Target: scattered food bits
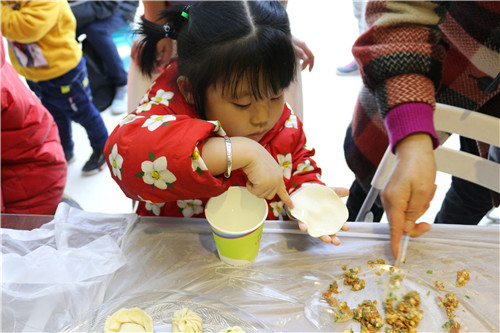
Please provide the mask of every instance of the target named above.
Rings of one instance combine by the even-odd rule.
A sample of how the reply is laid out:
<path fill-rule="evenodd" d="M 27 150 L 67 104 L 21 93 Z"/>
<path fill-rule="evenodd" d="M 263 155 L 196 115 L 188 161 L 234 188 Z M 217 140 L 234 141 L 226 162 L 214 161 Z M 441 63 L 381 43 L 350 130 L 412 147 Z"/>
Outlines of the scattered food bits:
<path fill-rule="evenodd" d="M 352 311 L 347 304 L 347 302 L 339 302 L 338 298 L 332 297 L 332 289 L 331 287 L 328 291 L 322 294 L 323 297 L 328 303 L 331 306 L 335 313 L 334 320 L 334 322 L 343 321 L 351 319 L 353 315 Z"/>
<path fill-rule="evenodd" d="M 369 260 L 368 263 L 370 266 L 378 264 L 385 264 L 385 260 L 383 259 L 378 259 L 374 260 Z"/>
<path fill-rule="evenodd" d="M 411 291 L 403 297 L 403 299 L 397 303 L 395 307 L 393 305 L 394 301 L 390 298 L 387 298 L 384 303 L 384 307 L 386 311 L 386 323 L 392 327 L 392 330 L 386 330 L 386 332 L 416 332 L 415 328 L 416 328 L 423 317 L 423 311 L 419 309 L 420 303 L 420 297 L 419 293 L 415 291 Z"/>
<path fill-rule="evenodd" d="M 382 273 L 378 271 L 376 271 L 375 274 L 379 276 L 382 276 Z"/>
<path fill-rule="evenodd" d="M 431 270 L 427 270 L 426 272 L 427 274 L 431 274 L 434 272 Z"/>
<path fill-rule="evenodd" d="M 442 281 L 435 281 L 435 284 L 436 288 L 441 289 L 441 290 L 445 289 L 444 282 Z"/>
<path fill-rule="evenodd" d="M 459 271 L 457 273 L 457 277 L 456 286 L 459 287 L 465 286 L 469 281 L 470 280 L 470 276 L 468 272 L 464 269 L 465 270 Z"/>
<path fill-rule="evenodd" d="M 459 302 L 456 297 L 456 294 L 452 293 L 447 293 L 444 301 L 440 296 L 439 298 L 440 302 L 438 305 L 445 308 L 448 317 L 448 321 L 442 325 L 442 328 L 449 328 L 451 332 L 457 332 L 460 328 L 460 324 L 455 321 L 455 317 L 454 312 L 458 306 Z"/>
<path fill-rule="evenodd" d="M 381 315 L 378 311 L 376 307 L 377 302 L 375 301 L 366 300 L 357 306 L 359 307 L 353 310 L 353 319 L 359 321 L 361 325 L 361 332 L 366 333 L 376 332 L 380 330 L 384 325 L 384 321 Z"/>
<path fill-rule="evenodd" d="M 352 286 L 351 290 L 356 291 L 357 291 L 361 290 L 365 288 L 365 280 L 359 278 L 358 276 L 359 270 L 360 272 L 361 267 L 357 266 L 359 267 L 355 267 L 348 270 L 346 269 L 344 272 L 345 279 L 344 280 L 344 284 Z"/>

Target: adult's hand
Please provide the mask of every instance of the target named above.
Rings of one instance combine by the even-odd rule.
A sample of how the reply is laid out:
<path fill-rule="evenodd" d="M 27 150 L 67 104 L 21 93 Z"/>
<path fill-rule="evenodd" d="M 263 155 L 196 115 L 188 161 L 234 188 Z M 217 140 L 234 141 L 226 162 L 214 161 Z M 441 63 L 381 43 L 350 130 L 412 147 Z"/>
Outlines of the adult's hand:
<path fill-rule="evenodd" d="M 381 193 L 382 202 L 390 225 L 391 243 L 391 247 L 393 255 L 396 259 L 399 249 L 399 243 L 404 231 L 409 233 L 411 237 L 417 237 L 429 230 L 431 228 L 430 224 L 424 222 L 420 223 L 416 223 L 417 219 L 427 210 L 432 199 L 436 188 L 435 182 L 436 172 L 436 164 L 434 156 L 432 142 L 430 136 L 425 133 L 416 133 L 409 136 L 399 142 L 396 147 L 396 165 L 393 174 L 385 187 Z"/>
<path fill-rule="evenodd" d="M 302 62 L 301 70 L 302 69 L 303 70 L 309 66 L 309 71 L 311 71 L 314 65 L 314 55 L 305 42 L 299 39 L 294 36 L 292 36 L 292 40 L 295 54 L 297 58 L 299 58 Z"/>
<path fill-rule="evenodd" d="M 169 38 L 163 38 L 157 43 L 156 48 L 156 67 L 164 67 L 170 63 L 177 55 L 176 48 L 176 42 Z M 139 66 L 139 55 L 140 57 L 139 48 L 139 44 L 142 37 L 140 36 L 134 40 L 132 44 L 131 51 L 131 59 Z"/>

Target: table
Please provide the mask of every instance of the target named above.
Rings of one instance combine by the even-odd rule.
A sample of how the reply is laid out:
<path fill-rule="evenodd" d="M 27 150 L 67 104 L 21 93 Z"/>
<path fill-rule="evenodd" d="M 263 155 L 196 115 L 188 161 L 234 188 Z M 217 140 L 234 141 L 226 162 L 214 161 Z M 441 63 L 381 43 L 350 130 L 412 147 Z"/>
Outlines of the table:
<path fill-rule="evenodd" d="M 118 248 L 110 247 L 110 256 L 103 259 L 113 263 L 105 273 L 79 279 L 44 284 L 38 281 L 26 281 L 22 283 L 4 282 L 2 286 L 2 331 L 50 331 L 59 330 L 76 318 L 104 303 L 128 295 L 171 290 L 179 290 L 206 296 L 235 306 L 258 319 L 271 330 L 289 332 L 341 331 L 350 327 L 359 332 L 360 326 L 358 322 L 335 323 L 326 303 L 321 300 L 321 295 L 335 279 L 343 292 L 340 297 L 354 308 L 365 299 L 378 299 L 380 312 L 382 298 L 380 266 L 369 266 L 367 260 L 383 258 L 387 263 L 392 262 L 387 224 L 369 223 L 350 223 L 351 231 L 338 233 L 342 244 L 336 248 L 300 232 L 294 223 L 269 221 L 265 222 L 259 255 L 251 265 L 241 268 L 228 266 L 219 260 L 208 222 L 198 219 L 156 218 L 138 218 L 132 214 L 112 215 L 81 212 L 72 208 L 67 208 L 66 214 L 55 221 L 54 230 L 65 230 L 54 238 L 61 240 L 64 233 L 67 237 L 66 244 L 70 244 L 85 229 L 89 235 L 88 243 L 102 241 L 97 235 L 114 238 Z M 407 288 L 417 290 L 421 294 L 424 316 L 418 331 L 445 331 L 441 327 L 446 321 L 446 314 L 437 304 L 436 298 L 450 291 L 456 293 L 460 303 L 456 313 L 458 322 L 471 331 L 500 331 L 499 308 L 499 227 L 493 226 L 434 225 L 428 233 L 410 242 L 407 258 L 408 275 L 405 280 Z M 342 283 L 343 265 L 363 267 L 359 276 L 365 279 L 367 287 L 359 292 L 351 292 Z M 464 269 L 470 272 L 471 280 L 465 287 L 455 287 L 456 271 Z M 89 251 L 78 244 L 71 248 L 69 257 L 78 255 L 78 251 Z M 3 255 L 16 253 L 16 248 L 2 246 Z M 75 215 L 80 216 L 78 221 L 67 225 L 66 220 Z M 37 249 L 29 249 L 13 260 L 18 260 Z M 433 284 L 437 281 L 443 283 L 446 290 L 440 290 Z M 44 232 L 52 230 L 51 221 Z M 13 232 L 2 228 L 4 235 Z M 87 263 L 94 257 L 87 254 Z M 104 252 L 100 249 L 99 256 L 104 257 Z M 44 228 L 31 231 L 36 233 Z"/>

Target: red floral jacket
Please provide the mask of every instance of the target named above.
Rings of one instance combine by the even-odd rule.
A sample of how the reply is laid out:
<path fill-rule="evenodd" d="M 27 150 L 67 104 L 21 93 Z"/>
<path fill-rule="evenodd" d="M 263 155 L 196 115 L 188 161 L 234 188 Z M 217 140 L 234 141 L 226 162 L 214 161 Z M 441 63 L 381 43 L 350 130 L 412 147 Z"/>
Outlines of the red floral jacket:
<path fill-rule="evenodd" d="M 143 98 L 135 112 L 128 115 L 123 119 L 110 135 L 105 147 L 105 156 L 113 178 L 128 197 L 139 201 L 137 212 L 139 215 L 156 216 L 204 217 L 204 207 L 208 199 L 221 194 L 231 186 L 245 186 L 247 178 L 241 169 L 233 171 L 230 178 L 226 179 L 223 175 L 215 177 L 208 171 L 202 158 L 203 143 L 205 139 L 215 136 L 224 136 L 225 132 L 218 121 L 209 121 L 201 119 L 193 106 L 187 103 L 176 86 L 177 64 L 174 62 L 159 76 Z M 300 121 L 286 104 L 281 117 L 274 127 L 259 141 L 282 167 L 287 190 L 291 193 L 305 183 L 316 183 L 323 184 L 320 179 L 321 171 L 312 158 L 315 151 L 305 148 L 306 138 Z M 268 220 L 285 218 L 282 201 L 277 197 L 268 200 L 269 208 Z"/>

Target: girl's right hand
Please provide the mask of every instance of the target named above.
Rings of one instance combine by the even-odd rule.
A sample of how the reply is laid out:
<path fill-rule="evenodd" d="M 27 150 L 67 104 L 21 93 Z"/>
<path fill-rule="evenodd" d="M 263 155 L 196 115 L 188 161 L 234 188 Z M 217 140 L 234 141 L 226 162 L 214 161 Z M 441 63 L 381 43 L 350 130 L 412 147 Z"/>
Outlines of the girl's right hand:
<path fill-rule="evenodd" d="M 294 207 L 291 199 L 286 189 L 283 178 L 283 169 L 270 154 L 267 150 L 258 143 L 253 150 L 250 162 L 242 168 L 248 178 L 246 186 L 249 191 L 258 197 L 262 198 L 271 199 L 277 194 L 286 206 L 292 208 Z"/>

